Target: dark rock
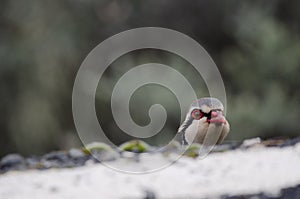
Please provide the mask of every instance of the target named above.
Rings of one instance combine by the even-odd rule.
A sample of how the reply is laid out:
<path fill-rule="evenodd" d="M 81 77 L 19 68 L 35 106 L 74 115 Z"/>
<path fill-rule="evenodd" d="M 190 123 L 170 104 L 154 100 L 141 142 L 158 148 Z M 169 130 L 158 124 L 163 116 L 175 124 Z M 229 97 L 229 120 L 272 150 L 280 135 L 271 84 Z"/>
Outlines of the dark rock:
<path fill-rule="evenodd" d="M 65 152 L 57 151 L 59 152 L 52 152 L 44 155 L 41 160 L 41 169 L 54 168 L 72 167 L 76 166 L 74 164 L 70 159 L 67 153 Z"/>
<path fill-rule="evenodd" d="M 299 137 L 292 139 L 288 140 L 284 143 L 281 145 L 279 146 L 282 147 L 286 147 L 296 145 L 298 143 L 300 143 L 300 137 Z"/>
<path fill-rule="evenodd" d="M 26 169 L 26 164 L 25 160 L 21 155 L 17 154 L 10 154 L 4 157 L 3 157 L 0 163 L 0 170 L 3 172 L 5 172 L 9 170 L 22 170 Z"/>
<path fill-rule="evenodd" d="M 52 152 L 44 155 L 42 158 L 44 160 L 50 161 L 65 162 L 68 160 L 68 156 L 66 152 L 63 152 L 59 151 L 57 152 Z"/>
<path fill-rule="evenodd" d="M 282 190 L 280 198 L 287 199 L 299 199 L 300 197 L 300 185 L 293 187 L 284 189 Z"/>

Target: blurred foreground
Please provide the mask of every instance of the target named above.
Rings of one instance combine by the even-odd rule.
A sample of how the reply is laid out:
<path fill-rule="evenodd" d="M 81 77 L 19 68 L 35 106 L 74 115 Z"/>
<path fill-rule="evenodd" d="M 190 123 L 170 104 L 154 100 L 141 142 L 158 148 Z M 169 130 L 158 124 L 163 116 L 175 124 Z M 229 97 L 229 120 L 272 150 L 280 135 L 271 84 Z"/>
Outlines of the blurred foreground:
<path fill-rule="evenodd" d="M 236 149 L 223 148 L 213 152 L 203 159 L 189 156 L 194 153 L 188 153 L 175 161 L 176 151 L 170 150 L 163 153 L 138 153 L 124 152 L 118 157 L 112 154 L 110 150 L 104 150 L 103 146 L 97 149 L 99 157 L 106 157 L 110 154 L 111 159 L 103 159 L 101 164 L 95 164 L 94 158 L 75 149 L 65 152 L 54 152 L 43 156 L 39 165 L 52 165 L 51 169 L 30 167 L 33 169 L 40 169 L 44 171 L 30 170 L 24 170 L 25 162 L 32 162 L 28 165 L 33 166 L 32 159 L 24 159 L 12 165 L 8 172 L 0 176 L 0 197 L 13 199 L 34 197 L 41 198 L 100 198 L 205 198 L 262 198 L 266 199 L 283 198 L 299 198 L 300 182 L 300 139 L 288 140 L 267 140 L 261 142 L 258 138 L 244 141 L 240 146 L 229 145 Z M 146 172 L 161 162 L 170 162 L 168 167 L 158 169 L 154 172 Z M 85 167 L 78 167 L 74 163 L 85 160 Z M 140 167 L 139 175 L 128 172 Z M 1 160 L 1 168 L 5 160 L 8 166 L 8 156 Z M 115 170 L 121 167 L 128 170 Z M 14 171 L 18 168 L 24 171 Z M 94 144 L 92 149 L 98 148 Z"/>

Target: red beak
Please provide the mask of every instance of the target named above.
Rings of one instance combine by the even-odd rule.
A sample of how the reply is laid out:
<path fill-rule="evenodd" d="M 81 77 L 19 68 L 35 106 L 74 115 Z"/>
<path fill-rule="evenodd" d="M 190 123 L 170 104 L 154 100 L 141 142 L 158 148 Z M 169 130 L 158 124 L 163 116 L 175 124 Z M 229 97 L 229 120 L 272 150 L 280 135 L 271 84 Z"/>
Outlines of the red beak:
<path fill-rule="evenodd" d="M 211 114 L 211 118 L 207 120 L 208 122 L 213 123 L 222 123 L 226 124 L 226 120 L 221 111 L 212 111 Z"/>

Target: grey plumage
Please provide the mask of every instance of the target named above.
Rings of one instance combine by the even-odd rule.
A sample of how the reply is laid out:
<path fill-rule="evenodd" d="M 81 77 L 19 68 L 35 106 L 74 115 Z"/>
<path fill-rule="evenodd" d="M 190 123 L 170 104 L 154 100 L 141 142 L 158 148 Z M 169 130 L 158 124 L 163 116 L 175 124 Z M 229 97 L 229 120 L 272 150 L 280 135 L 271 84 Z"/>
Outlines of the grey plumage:
<path fill-rule="evenodd" d="M 227 135 L 229 131 L 229 124 L 223 115 L 224 108 L 222 103 L 218 99 L 214 98 L 207 97 L 205 98 L 201 98 L 197 100 L 192 103 L 188 112 L 186 116 L 185 120 L 179 128 L 177 137 L 180 139 L 183 144 L 190 144 L 194 142 L 202 144 L 204 143 L 205 139 L 208 140 L 208 138 L 215 138 L 216 144 L 219 144 L 222 142 Z M 215 143 L 208 143 L 211 144 L 215 144 Z"/>

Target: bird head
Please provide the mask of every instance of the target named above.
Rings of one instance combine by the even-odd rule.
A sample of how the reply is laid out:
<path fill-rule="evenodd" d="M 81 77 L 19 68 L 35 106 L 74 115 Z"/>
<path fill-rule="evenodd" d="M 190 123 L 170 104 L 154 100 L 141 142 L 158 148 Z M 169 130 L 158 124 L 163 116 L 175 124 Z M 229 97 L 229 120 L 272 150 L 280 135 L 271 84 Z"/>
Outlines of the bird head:
<path fill-rule="evenodd" d="M 208 98 L 201 98 L 193 102 L 190 107 L 185 120 L 179 128 L 178 133 L 182 134 L 183 138 L 189 143 L 193 142 L 202 143 L 208 131 L 208 126 L 212 126 L 219 129 L 221 133 L 220 137 L 217 143 L 221 143 L 224 138 L 225 138 L 229 131 L 229 125 L 223 113 L 224 109 L 223 105 L 218 99 L 214 98 L 206 97 Z"/>

